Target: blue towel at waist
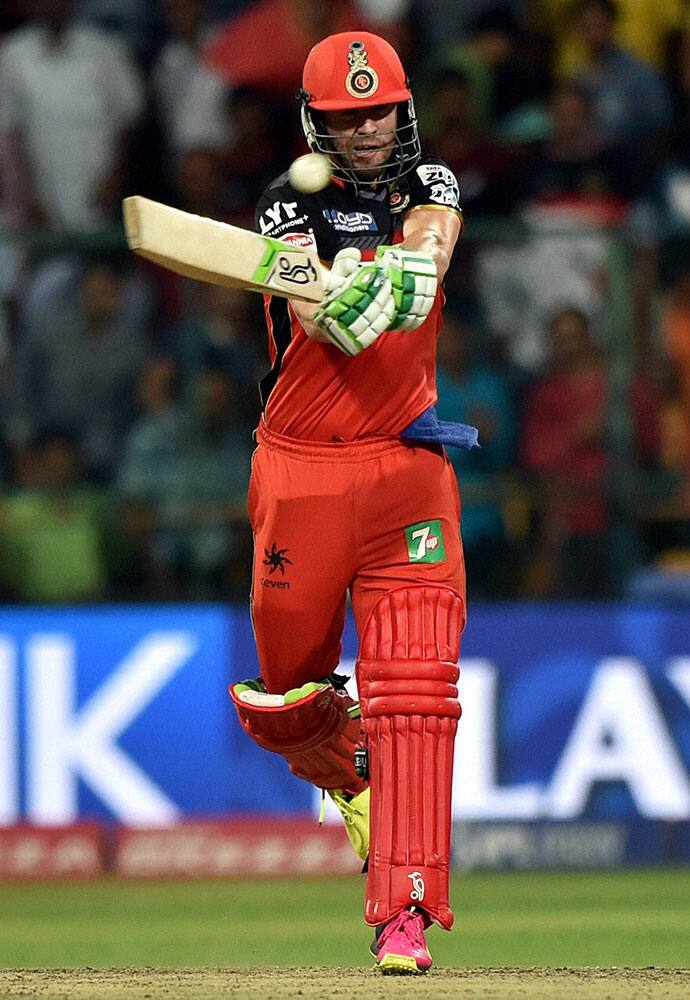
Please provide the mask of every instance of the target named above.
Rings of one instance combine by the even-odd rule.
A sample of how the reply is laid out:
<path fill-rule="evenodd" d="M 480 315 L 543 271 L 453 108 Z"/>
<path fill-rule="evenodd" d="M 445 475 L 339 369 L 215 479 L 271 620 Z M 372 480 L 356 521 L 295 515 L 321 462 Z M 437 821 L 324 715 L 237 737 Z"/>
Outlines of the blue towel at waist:
<path fill-rule="evenodd" d="M 435 407 L 431 406 L 420 414 L 413 422 L 400 433 L 402 438 L 423 442 L 433 443 L 467 449 L 471 449 L 480 447 L 478 440 L 478 430 L 473 426 L 455 422 L 439 420 Z"/>

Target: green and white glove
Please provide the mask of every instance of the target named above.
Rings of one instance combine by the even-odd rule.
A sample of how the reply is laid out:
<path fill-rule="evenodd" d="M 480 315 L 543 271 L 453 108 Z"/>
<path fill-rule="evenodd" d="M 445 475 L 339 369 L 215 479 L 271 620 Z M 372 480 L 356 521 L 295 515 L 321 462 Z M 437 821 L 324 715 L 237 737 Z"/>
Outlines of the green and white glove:
<path fill-rule="evenodd" d="M 335 256 L 330 271 L 325 270 L 324 288 L 328 295 L 343 287 L 347 279 L 357 271 L 361 265 L 361 251 L 354 247 L 346 247 L 338 252 Z"/>
<path fill-rule="evenodd" d="M 350 356 L 355 356 L 375 341 L 379 335 L 389 328 L 396 309 L 392 286 L 382 268 L 375 263 L 359 266 L 359 252 L 355 250 L 358 258 L 356 263 L 350 249 L 341 252 L 336 256 L 331 274 L 336 271 L 328 292 L 314 316 L 314 322 L 326 334 L 330 341 Z M 347 278 L 342 275 L 346 270 L 351 270 Z"/>
<path fill-rule="evenodd" d="M 438 286 L 438 275 L 436 266 L 431 256 L 420 251 L 400 249 L 393 246 L 381 246 L 377 249 L 376 261 L 384 270 L 391 283 L 396 307 L 389 329 L 407 331 L 417 329 L 427 317 L 434 303 Z"/>

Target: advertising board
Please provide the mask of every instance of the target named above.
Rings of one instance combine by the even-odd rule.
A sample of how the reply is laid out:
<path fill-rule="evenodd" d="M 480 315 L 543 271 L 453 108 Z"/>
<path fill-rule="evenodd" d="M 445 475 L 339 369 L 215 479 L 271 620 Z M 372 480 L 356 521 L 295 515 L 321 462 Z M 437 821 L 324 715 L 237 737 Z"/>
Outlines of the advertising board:
<path fill-rule="evenodd" d="M 93 819 L 132 826 L 161 826 L 181 820 L 309 813 L 315 809 L 311 787 L 290 775 L 282 759 L 258 749 L 239 727 L 227 695 L 228 682 L 258 673 L 251 627 L 245 608 L 189 607 L 109 607 L 67 610 L 4 610 L 0 620 L 0 824 L 58 825 Z M 543 606 L 527 604 L 473 607 L 463 642 L 461 693 L 463 712 L 457 744 L 454 805 L 456 821 L 690 820 L 690 611 L 616 606 Z M 356 655 L 356 636 L 350 620 L 344 636 L 341 670 L 351 673 Z"/>

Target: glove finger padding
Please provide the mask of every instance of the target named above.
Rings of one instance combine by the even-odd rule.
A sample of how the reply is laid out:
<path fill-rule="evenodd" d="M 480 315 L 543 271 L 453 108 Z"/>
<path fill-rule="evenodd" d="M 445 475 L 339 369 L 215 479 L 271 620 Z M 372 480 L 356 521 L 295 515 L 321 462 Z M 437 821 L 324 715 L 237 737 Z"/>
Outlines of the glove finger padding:
<path fill-rule="evenodd" d="M 420 251 L 412 251 L 386 246 L 382 246 L 377 249 L 376 260 L 384 270 L 392 285 L 396 311 L 389 329 L 406 331 L 413 330 L 419 327 L 427 317 L 434 303 L 438 286 L 438 275 L 436 266 L 431 256 Z"/>
<path fill-rule="evenodd" d="M 325 288 L 328 295 L 342 288 L 347 278 L 351 277 L 359 268 L 361 264 L 361 251 L 354 247 L 346 247 L 335 255 L 331 269 L 325 273 Z"/>
<path fill-rule="evenodd" d="M 353 357 L 373 343 L 381 333 L 388 329 L 395 312 L 395 302 L 391 282 L 377 264 L 369 264 L 358 268 L 340 287 L 325 298 L 314 317 L 315 324 L 345 353 Z"/>

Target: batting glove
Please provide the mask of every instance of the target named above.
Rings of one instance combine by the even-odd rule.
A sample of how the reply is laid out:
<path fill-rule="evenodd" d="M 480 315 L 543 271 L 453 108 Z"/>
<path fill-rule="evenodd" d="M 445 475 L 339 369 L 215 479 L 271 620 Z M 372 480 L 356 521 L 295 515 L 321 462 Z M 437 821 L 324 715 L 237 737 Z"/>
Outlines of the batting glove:
<path fill-rule="evenodd" d="M 351 277 L 361 266 L 361 251 L 354 247 L 346 247 L 336 254 L 330 271 L 326 271 L 324 285 L 328 295 L 343 287 L 347 278 Z"/>
<path fill-rule="evenodd" d="M 381 246 L 377 249 L 376 261 L 384 270 L 392 285 L 396 309 L 389 329 L 407 331 L 417 329 L 427 317 L 434 303 L 438 286 L 438 275 L 436 266 L 431 256 L 420 251 L 399 249 L 391 246 Z"/>
<path fill-rule="evenodd" d="M 314 316 L 314 322 L 338 348 L 350 356 L 355 356 L 375 341 L 379 335 L 389 328 L 396 309 L 392 286 L 381 267 L 372 263 L 356 267 L 323 301 Z"/>

